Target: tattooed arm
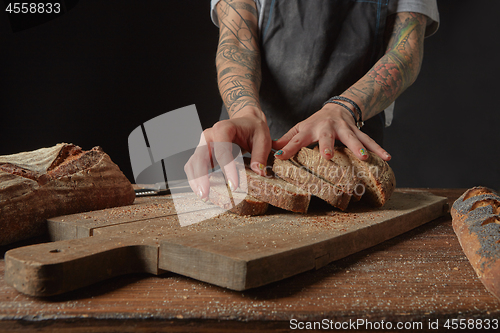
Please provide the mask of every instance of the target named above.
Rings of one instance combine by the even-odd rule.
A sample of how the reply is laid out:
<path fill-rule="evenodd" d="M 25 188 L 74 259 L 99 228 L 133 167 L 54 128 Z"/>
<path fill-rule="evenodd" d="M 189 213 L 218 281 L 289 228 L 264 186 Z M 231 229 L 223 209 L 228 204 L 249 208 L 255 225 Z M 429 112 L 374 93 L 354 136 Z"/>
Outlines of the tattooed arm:
<path fill-rule="evenodd" d="M 258 34 L 258 16 L 254 1 L 250 0 L 237 1 L 233 0 L 221 0 L 217 5 L 217 11 L 220 29 L 219 40 L 216 59 L 218 82 L 220 93 L 230 117 L 236 116 L 247 107 L 253 108 L 256 115 L 261 116 L 258 94 L 261 79 L 260 68 L 260 58 Z"/>
<path fill-rule="evenodd" d="M 373 67 L 370 71 L 341 95 L 356 102 L 362 111 L 364 121 L 369 119 L 386 108 L 407 88 L 414 82 L 419 72 L 423 55 L 423 42 L 426 25 L 426 16 L 408 11 L 389 16 L 387 30 L 390 34 L 386 53 Z M 373 140 L 357 128 L 350 113 L 337 104 L 328 103 L 309 118 L 298 124 L 276 142 L 273 143 L 273 148 L 279 149 L 277 158 L 284 159 L 289 158 L 302 147 L 318 141 L 322 156 L 327 159 L 332 157 L 334 144 L 336 139 L 340 140 L 355 154 L 362 160 L 368 158 L 365 147 L 372 151 L 385 160 L 390 160 L 390 155 Z M 353 107 L 348 103 L 344 104 L 356 113 Z"/>
<path fill-rule="evenodd" d="M 237 144 L 243 149 L 252 153 L 250 167 L 259 174 L 264 175 L 264 171 L 271 148 L 271 140 L 266 118 L 260 107 L 258 95 L 261 80 L 259 43 L 258 36 L 258 18 L 256 6 L 254 0 L 221 0 L 216 6 L 220 29 L 219 40 L 216 58 L 218 84 L 221 96 L 231 119 L 216 122 L 213 127 L 204 131 L 198 148 L 185 166 L 185 171 L 192 189 L 201 199 L 207 199 L 209 191 L 209 182 L 207 174 L 212 162 L 222 165 L 229 185 L 233 190 L 237 188 L 239 181 L 236 166 L 233 160 L 230 143 Z M 215 161 L 211 159 L 213 155 L 202 147 L 214 146 Z"/>
<path fill-rule="evenodd" d="M 424 37 L 426 25 L 426 16 L 421 14 L 408 12 L 402 12 L 395 15 L 391 15 L 388 20 L 388 31 L 393 30 L 389 40 L 386 54 L 381 58 L 367 74 L 345 92 L 342 95 L 355 101 L 361 108 L 363 115 L 363 120 L 366 120 L 387 108 L 395 99 L 415 81 L 419 73 L 423 57 L 423 53 Z"/>

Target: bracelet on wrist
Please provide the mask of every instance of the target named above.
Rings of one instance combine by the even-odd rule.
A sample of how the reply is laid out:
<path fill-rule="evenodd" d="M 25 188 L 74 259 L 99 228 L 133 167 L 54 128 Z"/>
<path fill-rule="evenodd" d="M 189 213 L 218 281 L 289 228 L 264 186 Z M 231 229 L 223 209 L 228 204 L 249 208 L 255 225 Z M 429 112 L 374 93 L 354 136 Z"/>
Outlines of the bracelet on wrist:
<path fill-rule="evenodd" d="M 360 108 L 357 103 L 356 103 L 352 100 L 346 97 L 342 96 L 335 96 L 331 99 L 343 101 L 350 103 L 354 107 L 358 114 L 358 121 L 362 121 L 362 112 Z"/>
<path fill-rule="evenodd" d="M 361 119 L 361 113 L 359 108 L 356 104 L 355 108 L 360 111 L 358 111 L 360 116 L 359 119 L 356 115 L 348 106 L 342 103 L 337 100 L 339 96 L 335 96 L 326 101 L 323 105 L 324 106 L 329 103 L 331 103 L 339 105 L 349 111 L 349 112 L 352 116 L 358 129 L 360 129 L 364 124 L 364 123 Z"/>

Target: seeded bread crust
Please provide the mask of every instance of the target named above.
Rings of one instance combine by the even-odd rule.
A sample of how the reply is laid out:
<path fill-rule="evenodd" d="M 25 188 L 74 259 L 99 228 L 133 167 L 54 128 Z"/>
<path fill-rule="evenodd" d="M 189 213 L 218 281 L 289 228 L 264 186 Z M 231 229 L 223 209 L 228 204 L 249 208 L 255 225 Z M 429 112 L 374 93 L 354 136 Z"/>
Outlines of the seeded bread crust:
<path fill-rule="evenodd" d="M 46 219 L 51 217 L 107 208 L 132 204 L 135 198 L 135 194 L 131 184 L 118 167 L 100 147 L 96 147 L 88 151 L 84 151 L 79 147 L 72 144 L 63 143 L 49 148 L 44 148 L 33 151 L 10 155 L 0 156 L 0 231 L 0 246 L 41 234 L 44 230 Z"/>
<path fill-rule="evenodd" d="M 500 299 L 500 197 L 497 193 L 490 189 L 485 187 L 475 187 L 466 191 L 461 197 L 456 200 L 451 209 L 452 221 L 452 225 L 464 252 L 477 275 L 488 291 L 496 297 Z"/>
<path fill-rule="evenodd" d="M 349 203 L 351 196 L 351 194 L 344 192 L 342 188 L 318 177 L 307 170 L 304 166 L 300 165 L 293 156 L 290 160 L 283 160 L 275 159 L 273 166 L 273 172 L 280 178 L 299 187 L 310 194 L 318 197 L 332 205 L 342 210 L 346 209 Z"/>

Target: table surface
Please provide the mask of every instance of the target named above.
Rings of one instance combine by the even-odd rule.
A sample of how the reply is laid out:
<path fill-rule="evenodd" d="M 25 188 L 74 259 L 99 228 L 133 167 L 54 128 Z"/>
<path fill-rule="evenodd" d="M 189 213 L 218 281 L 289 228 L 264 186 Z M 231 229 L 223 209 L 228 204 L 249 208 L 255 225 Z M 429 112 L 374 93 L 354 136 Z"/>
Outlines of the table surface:
<path fill-rule="evenodd" d="M 0 248 L 0 330 L 24 331 L 29 330 L 62 332 L 66 331 L 97 332 L 113 330 L 122 331 L 168 331 L 173 329 L 178 332 L 203 331 L 209 332 L 234 331 L 288 331 L 291 326 L 290 320 L 296 318 L 297 322 L 331 320 L 335 322 L 366 321 L 359 328 L 365 328 L 385 322 L 421 325 L 424 330 L 437 320 L 441 326 L 449 319 L 500 319 L 500 301 L 488 292 L 477 277 L 464 254 L 452 229 L 451 216 L 447 215 L 381 244 L 332 263 L 318 270 L 311 271 L 262 287 L 241 292 L 229 290 L 171 273 L 156 276 L 137 274 L 114 278 L 67 294 L 45 298 L 37 298 L 24 295 L 5 284 L 3 255 L 8 248 Z M 433 194 L 448 197 L 450 205 L 463 193 L 465 189 L 429 189 Z"/>

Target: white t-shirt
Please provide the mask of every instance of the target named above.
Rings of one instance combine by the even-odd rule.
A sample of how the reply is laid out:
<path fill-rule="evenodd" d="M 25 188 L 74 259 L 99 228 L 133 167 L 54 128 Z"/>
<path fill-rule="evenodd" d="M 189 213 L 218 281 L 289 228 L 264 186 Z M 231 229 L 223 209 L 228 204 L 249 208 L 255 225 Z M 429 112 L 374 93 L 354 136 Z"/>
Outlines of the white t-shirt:
<path fill-rule="evenodd" d="M 388 15 L 394 14 L 400 12 L 414 12 L 426 15 L 431 20 L 428 20 L 425 35 L 426 37 L 430 36 L 438 30 L 439 24 L 439 14 L 437 4 L 437 0 L 388 0 Z M 263 13 L 261 9 L 264 5 L 266 1 L 273 1 L 271 0 L 253 0 L 256 4 L 259 15 L 259 28 L 261 28 L 263 23 Z M 392 123 L 395 103 L 392 103 L 385 111 L 386 126 L 388 126 Z M 217 12 L 215 6 L 221 0 L 211 0 L 211 17 L 214 24 L 218 26 L 218 21 Z"/>

